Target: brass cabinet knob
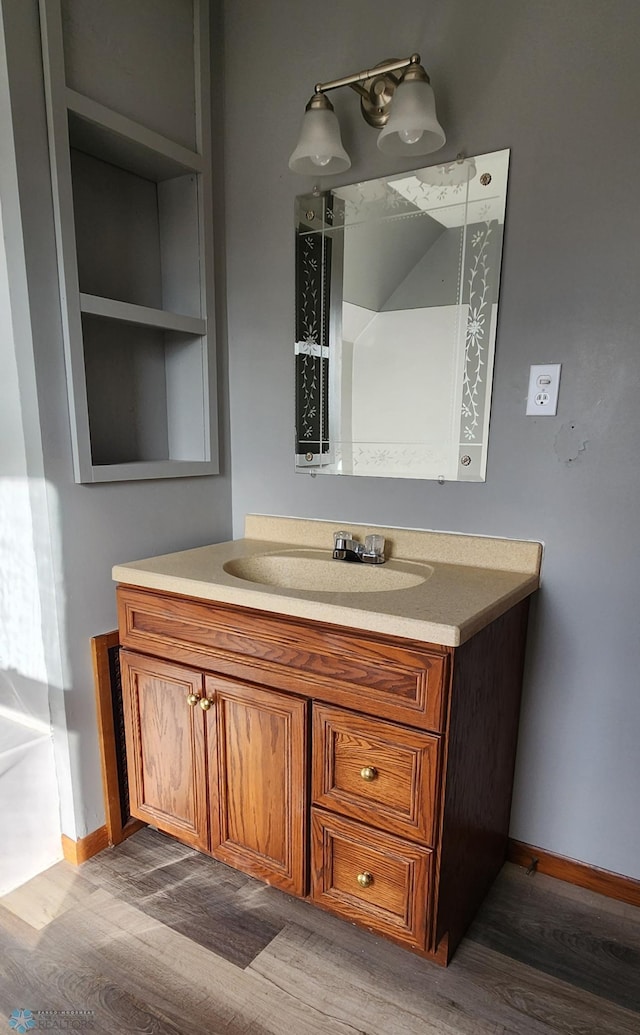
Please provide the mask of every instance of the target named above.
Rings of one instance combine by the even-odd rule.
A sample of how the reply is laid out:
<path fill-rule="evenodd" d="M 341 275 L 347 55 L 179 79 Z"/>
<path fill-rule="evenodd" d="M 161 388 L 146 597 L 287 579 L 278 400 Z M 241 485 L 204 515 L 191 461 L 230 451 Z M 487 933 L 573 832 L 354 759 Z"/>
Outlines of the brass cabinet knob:
<path fill-rule="evenodd" d="M 193 707 L 199 702 L 200 698 L 197 694 L 190 693 L 186 699 L 189 706 Z"/>
<path fill-rule="evenodd" d="M 212 707 L 212 701 L 205 697 L 200 699 L 199 703 L 202 710 L 206 712 Z"/>
<path fill-rule="evenodd" d="M 370 782 L 376 779 L 378 774 L 376 768 L 367 766 L 368 767 L 363 767 L 360 771 L 361 778 L 365 781 Z"/>
<path fill-rule="evenodd" d="M 366 888 L 370 886 L 373 882 L 373 876 L 368 870 L 358 874 L 356 879 L 361 887 Z"/>

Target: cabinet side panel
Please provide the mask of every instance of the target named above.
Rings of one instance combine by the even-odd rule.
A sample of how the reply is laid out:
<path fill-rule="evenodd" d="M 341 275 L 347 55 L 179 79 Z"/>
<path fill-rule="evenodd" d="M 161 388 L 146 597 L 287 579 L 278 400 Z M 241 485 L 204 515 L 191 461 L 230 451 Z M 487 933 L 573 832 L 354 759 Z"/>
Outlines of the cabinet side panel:
<path fill-rule="evenodd" d="M 444 788 L 443 826 L 439 867 L 440 876 L 435 945 L 447 933 L 450 956 L 505 861 L 510 814 L 529 600 L 524 600 L 455 651 L 450 706 L 448 747 Z"/>

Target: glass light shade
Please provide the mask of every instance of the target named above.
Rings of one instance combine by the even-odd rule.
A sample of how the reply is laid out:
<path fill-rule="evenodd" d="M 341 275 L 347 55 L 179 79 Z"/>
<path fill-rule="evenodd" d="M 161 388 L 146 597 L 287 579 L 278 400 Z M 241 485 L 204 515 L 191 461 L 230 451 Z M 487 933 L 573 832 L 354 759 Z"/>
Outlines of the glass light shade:
<path fill-rule="evenodd" d="M 378 136 L 378 148 L 386 154 L 397 156 L 428 154 L 442 147 L 446 140 L 445 134 L 437 119 L 434 93 L 429 83 L 418 80 L 406 80 L 398 85 L 393 98 L 389 120 Z"/>
<path fill-rule="evenodd" d="M 305 112 L 302 124 L 298 143 L 289 160 L 289 168 L 298 174 L 319 176 L 330 175 L 350 169 L 351 161 L 342 144 L 338 119 L 333 110 L 311 108 Z"/>

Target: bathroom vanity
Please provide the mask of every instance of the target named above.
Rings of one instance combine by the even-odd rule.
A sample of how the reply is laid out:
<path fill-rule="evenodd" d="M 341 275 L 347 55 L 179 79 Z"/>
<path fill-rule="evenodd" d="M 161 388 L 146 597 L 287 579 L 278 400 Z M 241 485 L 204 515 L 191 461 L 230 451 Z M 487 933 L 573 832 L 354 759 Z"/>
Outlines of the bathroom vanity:
<path fill-rule="evenodd" d="M 116 567 L 131 814 L 226 863 L 382 935 L 422 955 L 446 964 L 505 859 L 529 598 L 538 586 L 541 544 L 392 529 L 349 528 L 358 539 L 369 531 L 387 535 L 388 561 L 382 565 L 346 564 L 331 558 L 333 523 L 249 516 L 245 539 Z"/>

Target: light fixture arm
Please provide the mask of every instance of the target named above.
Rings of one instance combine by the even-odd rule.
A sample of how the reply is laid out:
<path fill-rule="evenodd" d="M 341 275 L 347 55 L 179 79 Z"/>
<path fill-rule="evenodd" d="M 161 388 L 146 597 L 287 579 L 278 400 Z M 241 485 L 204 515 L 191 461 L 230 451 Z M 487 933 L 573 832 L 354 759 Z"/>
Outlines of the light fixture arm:
<path fill-rule="evenodd" d="M 323 83 L 315 84 L 315 92 L 325 92 L 345 86 L 353 86 L 372 78 L 383 77 L 390 73 L 406 68 L 412 64 L 420 65 L 420 54 L 414 53 L 409 58 L 385 61 L 371 69 L 365 70 Z"/>
<path fill-rule="evenodd" d="M 380 129 L 385 126 L 389 119 L 393 97 L 396 89 L 401 81 L 410 80 L 420 80 L 429 84 L 429 77 L 420 62 L 420 54 L 414 53 L 407 58 L 386 60 L 373 67 L 326 82 L 316 84 L 311 104 L 317 107 L 328 91 L 348 86 L 359 94 L 361 101 L 361 112 L 367 123 L 375 128 Z"/>

